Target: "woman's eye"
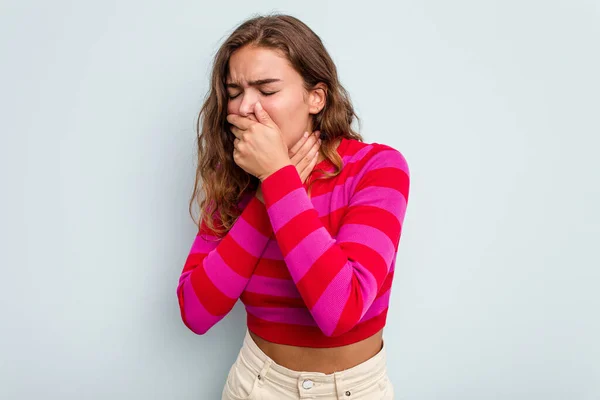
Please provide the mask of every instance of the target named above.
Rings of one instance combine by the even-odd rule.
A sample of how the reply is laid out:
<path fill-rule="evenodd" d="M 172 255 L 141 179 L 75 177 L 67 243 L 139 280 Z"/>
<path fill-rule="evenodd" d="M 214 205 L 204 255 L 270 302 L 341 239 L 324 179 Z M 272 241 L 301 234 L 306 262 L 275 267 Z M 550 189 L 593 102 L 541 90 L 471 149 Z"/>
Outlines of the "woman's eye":
<path fill-rule="evenodd" d="M 263 94 L 265 96 L 270 96 L 278 92 L 262 92 L 261 90 L 261 94 Z M 234 99 L 238 97 L 240 95 L 238 94 L 234 96 L 230 95 L 227 97 L 230 99 Z"/>

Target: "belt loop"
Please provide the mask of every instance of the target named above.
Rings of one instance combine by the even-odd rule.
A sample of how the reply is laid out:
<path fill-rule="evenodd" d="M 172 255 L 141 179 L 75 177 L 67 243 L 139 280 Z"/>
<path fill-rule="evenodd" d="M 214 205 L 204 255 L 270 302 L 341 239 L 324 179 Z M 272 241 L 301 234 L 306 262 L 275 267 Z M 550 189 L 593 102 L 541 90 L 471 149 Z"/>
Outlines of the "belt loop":
<path fill-rule="evenodd" d="M 272 362 L 271 358 L 267 358 L 267 359 L 264 363 L 262 368 L 258 375 L 259 385 L 263 386 L 264 382 L 264 379 L 270 369 Z"/>
<path fill-rule="evenodd" d="M 339 400 L 339 399 L 343 399 L 343 378 L 341 381 L 339 372 L 335 372 L 333 373 L 334 377 L 334 383 L 336 394 L 336 398 Z"/>

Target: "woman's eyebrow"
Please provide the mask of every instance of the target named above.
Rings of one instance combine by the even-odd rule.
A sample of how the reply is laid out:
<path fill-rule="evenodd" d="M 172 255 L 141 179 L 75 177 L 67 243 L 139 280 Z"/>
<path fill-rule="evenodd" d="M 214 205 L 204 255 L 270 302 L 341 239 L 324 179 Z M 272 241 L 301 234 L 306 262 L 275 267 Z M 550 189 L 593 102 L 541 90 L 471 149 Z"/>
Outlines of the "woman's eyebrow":
<path fill-rule="evenodd" d="M 251 81 L 248 82 L 250 87 L 251 86 L 259 86 L 275 82 L 277 82 L 281 81 L 281 79 L 269 78 L 267 79 L 262 79 Z M 226 83 L 226 87 L 229 88 L 242 88 L 240 87 L 242 86 L 237 83 L 229 82 L 231 83 Z"/>

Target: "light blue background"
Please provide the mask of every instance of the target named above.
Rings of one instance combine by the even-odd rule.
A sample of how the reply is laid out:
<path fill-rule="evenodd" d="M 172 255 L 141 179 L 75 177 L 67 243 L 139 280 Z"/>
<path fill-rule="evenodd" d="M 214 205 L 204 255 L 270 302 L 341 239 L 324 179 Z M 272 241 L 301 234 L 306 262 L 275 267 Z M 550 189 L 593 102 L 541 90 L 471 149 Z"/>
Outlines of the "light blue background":
<path fill-rule="evenodd" d="M 412 184 L 385 335 L 389 354 L 389 372 L 400 400 L 528 400 L 595 400 L 600 398 L 600 255 L 600 168 L 598 164 L 600 121 L 600 3 L 596 1 L 479 0 L 378 2 L 310 1 L 285 3 L 277 1 L 14 1 L 2 1 L 0 17 L 2 141 L 1 151 L 0 264 L 0 399 L 218 399 L 226 374 L 239 349 L 245 329 L 243 308 L 238 304 L 229 316 L 202 338 L 187 330 L 180 320 L 174 289 L 196 231 L 186 209 L 194 178 L 195 120 L 207 89 L 210 64 L 217 47 L 238 23 L 255 13 L 282 11 L 301 18 L 325 41 L 362 120 L 365 141 L 386 143 L 400 150 L 410 163 Z"/>

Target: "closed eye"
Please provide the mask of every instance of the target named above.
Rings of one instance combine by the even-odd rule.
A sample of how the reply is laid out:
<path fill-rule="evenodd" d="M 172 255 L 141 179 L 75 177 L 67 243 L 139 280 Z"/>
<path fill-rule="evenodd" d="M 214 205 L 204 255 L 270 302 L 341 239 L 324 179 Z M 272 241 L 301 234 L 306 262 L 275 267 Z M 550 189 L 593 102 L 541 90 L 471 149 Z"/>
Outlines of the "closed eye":
<path fill-rule="evenodd" d="M 259 91 L 265 96 L 270 96 L 276 93 L 279 93 L 277 92 L 267 92 Z M 234 99 L 238 97 L 240 95 L 238 94 L 234 96 L 228 96 L 229 99 Z"/>

